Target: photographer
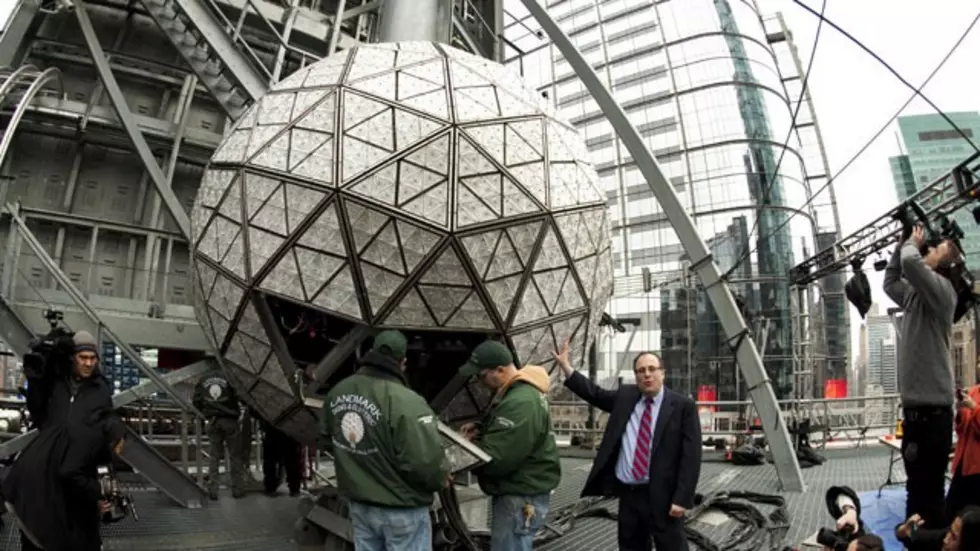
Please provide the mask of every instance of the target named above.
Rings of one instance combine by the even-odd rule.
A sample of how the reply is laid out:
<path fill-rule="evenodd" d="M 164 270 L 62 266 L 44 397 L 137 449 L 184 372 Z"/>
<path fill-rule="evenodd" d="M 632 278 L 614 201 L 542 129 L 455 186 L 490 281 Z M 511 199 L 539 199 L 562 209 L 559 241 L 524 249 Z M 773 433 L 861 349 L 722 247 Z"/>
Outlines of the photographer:
<path fill-rule="evenodd" d="M 110 504 L 104 500 L 98 477 L 98 466 L 110 462 L 112 458 L 110 451 L 118 455 L 122 453 L 127 428 L 112 410 L 101 410 L 79 423 L 54 425 L 41 431 L 36 438 L 24 451 L 4 481 L 3 492 L 7 509 L 21 529 L 21 547 L 26 551 L 41 549 L 48 551 L 98 551 L 101 547 L 100 516 L 110 509 Z"/>
<path fill-rule="evenodd" d="M 949 341 L 957 303 L 957 295 L 953 283 L 944 276 L 961 254 L 953 239 L 927 242 L 925 228 L 916 224 L 907 239 L 894 253 L 885 271 L 884 288 L 886 294 L 904 309 L 902 336 L 899 341 L 898 364 L 900 394 L 904 411 L 902 451 L 907 480 L 906 517 L 919 514 L 928 528 L 941 528 L 944 523 L 944 477 L 952 444 L 954 387 L 951 370 Z M 933 544 L 915 545 L 913 549 L 931 550 L 940 548 Z"/>
<path fill-rule="evenodd" d="M 860 501 L 856 493 L 848 486 L 837 487 L 828 488 L 826 495 L 826 501 L 829 513 L 836 519 L 835 530 L 821 529 L 817 535 L 817 542 L 822 545 L 825 551 L 884 551 L 884 543 L 878 536 L 865 532 L 864 526 L 860 519 Z"/>
<path fill-rule="evenodd" d="M 24 357 L 25 373 L 28 377 L 27 402 L 33 426 L 41 430 L 49 425 L 66 423 L 89 419 L 94 412 L 104 409 L 113 410 L 111 388 L 98 368 L 99 358 L 96 340 L 87 331 L 80 331 L 71 336 L 56 328 L 43 342 L 44 349 L 38 352 L 39 346 L 35 346 L 35 352 Z"/>
<path fill-rule="evenodd" d="M 917 515 L 913 515 L 903 523 L 896 527 L 895 534 L 897 539 L 909 548 L 918 545 L 926 544 L 935 546 L 943 551 L 974 551 L 980 549 L 980 506 L 967 506 L 955 516 L 949 528 L 934 529 L 922 528 L 923 520 Z"/>

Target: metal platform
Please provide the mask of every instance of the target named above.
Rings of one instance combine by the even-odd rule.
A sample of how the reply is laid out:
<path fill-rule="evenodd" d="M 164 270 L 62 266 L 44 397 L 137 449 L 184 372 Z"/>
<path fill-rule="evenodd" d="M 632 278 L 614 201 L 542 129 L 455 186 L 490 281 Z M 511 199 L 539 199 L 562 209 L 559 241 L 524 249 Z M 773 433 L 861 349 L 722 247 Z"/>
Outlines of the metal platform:
<path fill-rule="evenodd" d="M 272 499 L 258 493 L 236 501 L 225 493 L 220 501 L 198 510 L 180 509 L 162 494 L 147 487 L 137 489 L 134 494 L 140 518 L 138 523 L 129 519 L 105 531 L 105 549 L 135 551 L 150 550 L 213 551 L 234 550 L 293 551 L 292 528 L 297 516 L 297 500 L 284 495 Z M 832 485 L 850 485 L 858 492 L 875 490 L 886 480 L 889 455 L 886 448 L 873 447 L 829 452 L 826 465 L 803 470 L 809 490 L 805 494 L 787 493 L 788 508 L 792 521 L 786 544 L 799 543 L 829 522 L 823 502 L 825 490 Z M 775 494 L 778 483 L 773 466 L 734 467 L 726 463 L 705 462 L 703 466 L 699 492 L 710 492 L 722 489 L 747 490 Z M 617 549 L 615 522 L 601 519 L 583 519 L 564 537 L 541 546 L 545 551 L 569 551 L 585 549 L 596 551 L 613 551 Z M 552 497 L 552 510 L 571 504 L 577 499 L 591 463 L 589 459 L 564 459 L 562 483 Z M 19 551 L 19 538 L 9 526 L 0 536 L 0 550 Z M 712 539 L 719 539 L 735 526 L 732 521 L 716 527 L 700 526 Z M 604 505 L 615 511 L 615 500 Z"/>

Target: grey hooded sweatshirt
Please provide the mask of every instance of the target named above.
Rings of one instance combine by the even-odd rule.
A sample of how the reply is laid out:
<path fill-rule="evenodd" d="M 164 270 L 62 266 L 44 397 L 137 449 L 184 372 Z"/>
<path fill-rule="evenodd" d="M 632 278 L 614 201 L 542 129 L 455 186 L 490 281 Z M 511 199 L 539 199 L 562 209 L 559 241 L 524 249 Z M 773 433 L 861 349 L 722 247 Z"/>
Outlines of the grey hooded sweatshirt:
<path fill-rule="evenodd" d="M 952 406 L 954 397 L 954 387 L 951 369 L 950 336 L 957 301 L 957 297 L 953 284 L 926 265 L 921 255 L 914 244 L 906 242 L 895 251 L 885 271 L 884 292 L 904 310 L 901 335 L 899 339 L 897 356 L 899 389 L 903 406 Z"/>

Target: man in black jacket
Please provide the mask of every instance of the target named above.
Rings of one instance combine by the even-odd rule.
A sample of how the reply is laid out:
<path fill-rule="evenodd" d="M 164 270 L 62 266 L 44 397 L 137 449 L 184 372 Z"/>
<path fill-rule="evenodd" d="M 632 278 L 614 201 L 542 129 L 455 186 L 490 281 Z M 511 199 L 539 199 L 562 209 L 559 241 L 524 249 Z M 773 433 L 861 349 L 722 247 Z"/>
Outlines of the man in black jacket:
<path fill-rule="evenodd" d="M 213 501 L 218 499 L 220 473 L 219 469 L 221 461 L 227 448 L 231 471 L 230 475 L 233 497 L 238 498 L 244 495 L 244 482 L 243 447 L 241 443 L 241 428 L 239 421 L 241 410 L 236 392 L 220 369 L 215 369 L 201 377 L 195 389 L 193 404 L 207 418 L 207 431 L 210 447 L 210 458 L 208 474 L 208 484 L 209 496 Z"/>
<path fill-rule="evenodd" d="M 49 375 L 43 379 L 29 380 L 26 398 L 33 426 L 40 429 L 55 424 L 83 421 L 87 422 L 95 412 L 102 410 L 112 410 L 112 392 L 109 384 L 99 369 L 98 345 L 92 335 L 85 331 L 77 331 L 69 341 L 58 344 L 58 349 L 52 357 L 52 365 L 48 365 Z M 58 363 L 62 356 L 70 356 L 70 367 L 64 370 Z"/>
<path fill-rule="evenodd" d="M 52 425 L 41 430 L 36 438 L 23 452 L 4 481 L 2 490 L 6 508 L 22 531 L 21 546 L 24 551 L 43 549 L 47 551 L 98 551 L 101 547 L 100 516 L 109 506 L 103 500 L 97 472 L 98 465 L 111 461 L 110 449 L 118 455 L 122 453 L 126 427 L 110 409 L 92 413 L 94 417 L 77 423 Z"/>
<path fill-rule="evenodd" d="M 688 549 L 684 521 L 685 512 L 693 507 L 701 466 L 701 438 L 700 425 L 694 401 L 664 388 L 664 368 L 660 357 L 651 352 L 640 353 L 633 362 L 637 384 L 623 385 L 617 390 L 602 389 L 573 369 L 569 361 L 567 341 L 561 351 L 555 354 L 556 361 L 566 377 L 565 385 L 574 393 L 590 404 L 610 414 L 603 439 L 582 492 L 583 496 L 619 496 L 618 533 L 619 549 L 623 551 L 651 551 L 651 538 L 657 549 L 680 551 Z"/>

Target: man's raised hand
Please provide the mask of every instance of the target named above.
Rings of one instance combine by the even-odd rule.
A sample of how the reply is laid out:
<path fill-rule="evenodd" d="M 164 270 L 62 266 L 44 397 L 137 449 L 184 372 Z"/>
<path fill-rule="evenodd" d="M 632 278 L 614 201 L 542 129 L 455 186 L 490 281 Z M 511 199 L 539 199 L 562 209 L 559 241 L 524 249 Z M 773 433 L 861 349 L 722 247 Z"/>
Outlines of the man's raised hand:
<path fill-rule="evenodd" d="M 570 339 L 566 339 L 563 344 L 560 350 L 552 353 L 558 365 L 566 377 L 571 376 L 573 369 L 570 363 L 569 355 L 570 345 Z"/>

